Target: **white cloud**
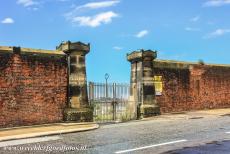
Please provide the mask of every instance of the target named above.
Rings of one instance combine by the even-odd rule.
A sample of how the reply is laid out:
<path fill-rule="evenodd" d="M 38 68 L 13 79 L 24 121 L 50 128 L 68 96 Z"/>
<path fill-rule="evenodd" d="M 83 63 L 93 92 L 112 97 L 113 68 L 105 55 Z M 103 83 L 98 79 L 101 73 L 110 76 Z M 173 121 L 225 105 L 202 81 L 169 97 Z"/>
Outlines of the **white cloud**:
<path fill-rule="evenodd" d="M 141 38 L 147 35 L 149 32 L 148 30 L 143 30 L 139 32 L 135 35 L 135 37 L 140 38 Z"/>
<path fill-rule="evenodd" d="M 13 24 L 14 22 L 15 21 L 11 18 L 6 18 L 2 20 L 1 23 L 6 24 Z"/>
<path fill-rule="evenodd" d="M 17 0 L 17 3 L 24 6 L 24 7 L 28 7 L 33 6 L 38 4 L 39 3 L 33 0 Z"/>
<path fill-rule="evenodd" d="M 197 22 L 200 18 L 200 16 L 196 16 L 192 18 L 191 17 L 190 21 L 195 22 Z"/>
<path fill-rule="evenodd" d="M 95 27 L 99 26 L 104 23 L 104 24 L 108 24 L 108 23 L 112 22 L 112 18 L 118 17 L 118 14 L 117 14 L 112 11 L 107 11 L 109 12 L 104 12 L 96 15 L 94 16 L 81 16 L 73 17 L 71 20 L 71 22 L 81 26 L 84 26 Z"/>
<path fill-rule="evenodd" d="M 34 11 L 37 11 L 38 9 L 39 8 L 35 7 L 31 9 Z"/>
<path fill-rule="evenodd" d="M 113 49 L 119 51 L 123 49 L 123 47 L 115 46 L 114 45 Z"/>
<path fill-rule="evenodd" d="M 87 3 L 81 6 L 79 6 L 75 9 L 83 9 L 81 8 L 93 9 L 104 8 L 113 6 L 119 3 L 121 1 L 115 0 L 110 0 L 112 1 L 107 1 L 95 2 Z"/>
<path fill-rule="evenodd" d="M 187 27 L 184 29 L 187 31 L 200 31 L 200 29 L 199 28 Z"/>
<path fill-rule="evenodd" d="M 79 6 L 74 5 L 73 10 L 72 10 L 64 15 L 66 19 L 76 25 L 82 26 L 97 27 L 103 24 L 107 24 L 113 21 L 112 20 L 112 19 L 119 16 L 118 14 L 112 11 L 110 11 L 98 13 L 94 15 L 81 15 L 81 13 L 85 11 L 86 10 L 82 10 L 80 9 L 85 9 L 87 10 L 86 11 L 90 11 L 94 9 L 105 8 L 111 7 L 116 5 L 116 4 L 120 3 L 120 0 L 103 0 L 105 1 L 95 2 L 90 2 L 83 5 Z"/>
<path fill-rule="evenodd" d="M 210 0 L 206 2 L 202 5 L 205 7 L 220 7 L 221 6 L 230 4 L 230 0 Z"/>
<path fill-rule="evenodd" d="M 206 35 L 204 38 L 213 38 L 218 37 L 224 35 L 228 33 L 230 33 L 230 29 L 218 29 Z"/>

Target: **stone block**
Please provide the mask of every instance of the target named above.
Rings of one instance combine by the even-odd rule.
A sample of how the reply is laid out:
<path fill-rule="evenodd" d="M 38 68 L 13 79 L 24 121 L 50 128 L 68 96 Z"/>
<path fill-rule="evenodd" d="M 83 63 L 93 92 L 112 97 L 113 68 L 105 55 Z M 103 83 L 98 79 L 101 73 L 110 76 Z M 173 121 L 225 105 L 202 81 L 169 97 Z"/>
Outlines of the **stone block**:
<path fill-rule="evenodd" d="M 141 109 L 140 107 L 142 117 L 144 117 L 144 118 L 153 116 L 160 115 L 160 107 L 156 105 L 141 105 Z"/>
<path fill-rule="evenodd" d="M 66 108 L 64 112 L 64 121 L 68 121 L 81 122 L 92 122 L 93 120 L 93 109 L 91 108 L 83 108 L 79 109 L 73 108 Z"/>

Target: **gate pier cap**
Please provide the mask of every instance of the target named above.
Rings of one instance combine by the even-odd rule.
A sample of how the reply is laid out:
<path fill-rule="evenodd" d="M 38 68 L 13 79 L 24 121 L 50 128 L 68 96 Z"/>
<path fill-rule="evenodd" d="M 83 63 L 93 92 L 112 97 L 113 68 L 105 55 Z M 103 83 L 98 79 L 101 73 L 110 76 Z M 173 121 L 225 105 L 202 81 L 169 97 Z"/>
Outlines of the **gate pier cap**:
<path fill-rule="evenodd" d="M 127 60 L 131 62 L 132 64 L 132 62 L 143 61 L 143 57 L 144 58 L 148 57 L 151 61 L 152 60 L 156 59 L 157 55 L 157 51 L 147 50 L 140 49 L 142 50 L 138 51 L 133 51 L 132 53 L 128 54 L 127 55 Z"/>
<path fill-rule="evenodd" d="M 85 44 L 81 42 L 72 42 L 68 41 L 60 44 L 57 48 L 57 50 L 60 50 L 67 54 L 68 66 L 68 108 L 65 109 L 64 116 L 66 121 L 76 121 L 80 122 L 91 121 L 93 120 L 93 110 L 90 108 L 88 99 L 87 90 L 87 84 L 86 71 L 85 58 L 86 54 L 88 54 L 90 50 L 90 44 Z"/>
<path fill-rule="evenodd" d="M 129 54 L 127 54 L 127 60 L 132 63 L 131 64 L 131 78 L 130 82 L 131 86 L 130 94 L 137 104 L 137 117 L 139 118 L 143 117 L 147 117 L 155 115 L 160 114 L 160 109 L 156 101 L 155 96 L 155 89 L 153 79 L 154 74 L 153 65 L 153 60 L 156 59 L 157 55 L 157 51 L 147 50 L 143 50 L 143 49 L 139 51 L 135 51 Z"/>
<path fill-rule="evenodd" d="M 78 54 L 82 54 L 87 55 L 85 54 L 89 53 L 90 49 L 90 44 L 85 44 L 81 42 L 75 42 L 73 43 L 69 41 L 65 42 L 63 42 L 56 48 L 59 50 L 61 50 L 67 54 L 75 53 Z"/>

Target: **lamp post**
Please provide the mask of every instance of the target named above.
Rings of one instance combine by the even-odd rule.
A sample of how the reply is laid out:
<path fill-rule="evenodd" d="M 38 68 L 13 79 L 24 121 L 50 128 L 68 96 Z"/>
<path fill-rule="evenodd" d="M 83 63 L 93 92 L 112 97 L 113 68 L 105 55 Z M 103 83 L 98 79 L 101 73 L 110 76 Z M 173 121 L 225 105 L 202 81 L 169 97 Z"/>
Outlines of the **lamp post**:
<path fill-rule="evenodd" d="M 105 74 L 106 86 L 106 99 L 108 96 L 108 84 L 107 80 L 109 79 L 109 74 L 107 73 Z"/>

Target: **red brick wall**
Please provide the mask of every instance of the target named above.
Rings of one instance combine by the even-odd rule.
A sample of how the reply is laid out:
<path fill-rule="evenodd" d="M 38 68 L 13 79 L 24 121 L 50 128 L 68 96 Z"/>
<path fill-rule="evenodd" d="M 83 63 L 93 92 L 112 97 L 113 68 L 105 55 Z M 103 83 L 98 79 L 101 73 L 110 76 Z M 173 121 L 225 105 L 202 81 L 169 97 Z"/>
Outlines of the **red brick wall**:
<path fill-rule="evenodd" d="M 209 108 L 207 109 L 218 108 L 225 108 L 229 107 L 230 109 L 230 67 L 213 66 L 203 65 L 194 65 L 190 72 L 190 92 L 191 100 L 189 101 L 193 102 L 190 106 L 194 109 L 204 109 Z"/>
<path fill-rule="evenodd" d="M 189 69 L 169 68 L 162 68 L 158 67 L 154 69 L 156 75 L 163 75 L 163 92 L 161 96 L 156 96 L 157 101 L 160 103 L 162 113 L 167 112 L 176 112 L 192 110 L 208 109 L 219 108 L 225 108 L 230 107 L 230 67 L 215 66 L 209 65 L 191 65 Z"/>
<path fill-rule="evenodd" d="M 161 96 L 156 96 L 157 100 L 160 104 L 161 110 L 161 112 L 174 112 L 187 110 L 189 109 L 187 105 L 188 103 L 189 83 L 189 70 L 183 69 L 168 69 L 164 68 L 160 69 L 161 68 L 155 68 L 154 71 L 156 75 L 160 75 L 162 76 L 163 84 L 163 91 Z"/>
<path fill-rule="evenodd" d="M 0 127 L 6 127 L 24 125 L 40 124 L 44 123 L 59 122 L 63 120 L 63 109 L 65 108 L 67 100 L 67 66 L 66 62 L 65 57 L 61 57 L 44 55 L 33 55 L 25 54 L 23 55 L 7 53 L 3 54 L 1 52 L 0 57 Z"/>

